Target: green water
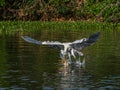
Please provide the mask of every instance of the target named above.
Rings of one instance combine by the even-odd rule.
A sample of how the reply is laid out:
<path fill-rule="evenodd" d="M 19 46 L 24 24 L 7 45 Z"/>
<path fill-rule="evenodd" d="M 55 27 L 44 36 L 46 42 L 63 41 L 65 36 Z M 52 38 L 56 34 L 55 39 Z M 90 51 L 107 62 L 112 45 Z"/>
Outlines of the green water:
<path fill-rule="evenodd" d="M 11 34 L 7 34 L 3 32 L 1 32 L 0 37 L 0 90 L 119 90 L 120 88 L 120 31 L 112 28 L 112 30 L 106 29 L 100 31 L 101 33 L 100 39 L 93 46 L 87 47 L 81 51 L 85 54 L 85 57 L 86 63 L 84 68 L 72 67 L 64 67 L 61 62 L 61 60 L 59 56 L 59 51 L 50 47 L 45 46 L 41 46 L 25 42 L 21 37 L 22 36 L 27 35 L 38 40 L 45 41 L 43 40 L 48 40 L 64 42 L 71 42 L 75 40 L 80 39 L 84 37 L 88 37 L 93 33 L 98 32 L 97 27 L 92 27 L 93 30 L 84 30 L 84 27 L 80 30 L 66 30 L 60 31 L 58 32 L 57 30 L 53 31 L 46 29 L 48 30 L 42 30 L 34 32 L 22 32 L 16 31 L 15 33 Z"/>

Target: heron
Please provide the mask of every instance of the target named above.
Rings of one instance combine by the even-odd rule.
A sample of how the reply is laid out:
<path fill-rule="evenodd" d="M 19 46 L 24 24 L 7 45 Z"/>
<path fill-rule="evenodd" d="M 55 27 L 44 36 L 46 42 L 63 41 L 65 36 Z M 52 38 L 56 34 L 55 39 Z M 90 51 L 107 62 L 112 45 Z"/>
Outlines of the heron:
<path fill-rule="evenodd" d="M 60 58 L 62 59 L 66 59 L 67 58 L 69 64 L 71 61 L 71 57 L 75 58 L 85 55 L 81 52 L 80 52 L 82 49 L 88 46 L 90 46 L 94 44 L 99 38 L 100 34 L 100 32 L 96 32 L 98 33 L 95 33 L 91 35 L 87 38 L 83 38 L 78 40 L 76 40 L 72 42 L 66 42 L 52 41 L 39 41 L 32 38 L 28 36 L 22 36 L 22 38 L 26 41 L 30 43 L 32 43 L 40 45 L 47 45 L 60 50 Z"/>

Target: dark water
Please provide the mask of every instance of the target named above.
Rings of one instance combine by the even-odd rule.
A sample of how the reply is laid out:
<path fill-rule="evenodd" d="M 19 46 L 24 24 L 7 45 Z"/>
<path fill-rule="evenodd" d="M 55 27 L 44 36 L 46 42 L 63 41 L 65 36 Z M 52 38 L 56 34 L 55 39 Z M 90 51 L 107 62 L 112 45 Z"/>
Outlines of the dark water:
<path fill-rule="evenodd" d="M 18 32 L 12 35 L 1 34 L 0 37 L 0 90 L 120 90 L 120 32 L 118 31 L 112 30 L 114 31 L 105 30 L 107 31 L 101 31 L 101 35 L 99 41 L 95 44 L 82 50 L 85 56 L 86 63 L 84 68 L 80 68 L 75 66 L 65 67 L 62 64 L 61 60 L 59 56 L 59 51 L 49 47 L 36 45 L 28 43 L 21 39 L 21 35 L 27 35 L 39 40 L 43 40 L 41 41 L 48 40 L 59 41 L 64 42 L 73 41 L 77 39 L 80 39 L 84 37 L 88 37 L 88 36 L 97 31 L 63 31 L 59 32 L 53 31 L 43 31 L 32 33 L 28 33 L 22 34 Z"/>

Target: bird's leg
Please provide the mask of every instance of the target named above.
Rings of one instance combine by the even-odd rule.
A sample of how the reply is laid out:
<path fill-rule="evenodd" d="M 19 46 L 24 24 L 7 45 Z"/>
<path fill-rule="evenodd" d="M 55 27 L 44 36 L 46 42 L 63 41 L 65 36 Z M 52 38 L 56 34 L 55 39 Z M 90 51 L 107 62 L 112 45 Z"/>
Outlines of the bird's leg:
<path fill-rule="evenodd" d="M 68 64 L 71 64 L 72 60 L 71 62 L 71 55 L 72 54 L 68 53 Z"/>
<path fill-rule="evenodd" d="M 79 60 L 80 64 L 82 64 L 81 57 L 82 56 L 83 56 L 85 55 L 81 52 L 77 51 L 77 52 L 79 56 Z"/>
<path fill-rule="evenodd" d="M 85 58 L 84 56 L 82 63 L 82 67 L 85 67 Z"/>
<path fill-rule="evenodd" d="M 77 66 L 78 65 L 80 66 L 78 67 L 85 68 L 85 57 L 81 60 L 79 56 L 79 61 L 76 62 Z"/>

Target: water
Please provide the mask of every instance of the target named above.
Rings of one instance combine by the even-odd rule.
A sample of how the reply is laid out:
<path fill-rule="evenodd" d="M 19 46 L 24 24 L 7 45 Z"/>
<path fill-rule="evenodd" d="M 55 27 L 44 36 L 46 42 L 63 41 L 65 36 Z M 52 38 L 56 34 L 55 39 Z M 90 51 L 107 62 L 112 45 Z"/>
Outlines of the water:
<path fill-rule="evenodd" d="M 45 46 L 41 46 L 25 42 L 25 41 L 21 39 L 21 33 L 17 32 L 15 34 L 11 35 L 1 34 L 0 37 L 0 90 L 120 90 L 120 32 L 118 31 L 111 31 L 107 30 L 105 31 L 101 31 L 101 35 L 99 41 L 95 44 L 82 50 L 85 56 L 85 67 L 76 67 L 75 65 L 67 67 L 63 66 L 63 62 L 61 60 L 59 56 L 59 51 L 50 47 Z M 78 31 L 64 31 L 58 32 L 54 31 L 50 31 L 44 30 L 46 31 L 42 31 L 34 33 L 26 33 L 22 35 L 27 35 L 39 40 L 49 40 L 65 42 L 72 41 L 83 38 L 83 37 L 87 37 L 91 34 L 97 31 L 82 31 L 84 30 Z"/>

